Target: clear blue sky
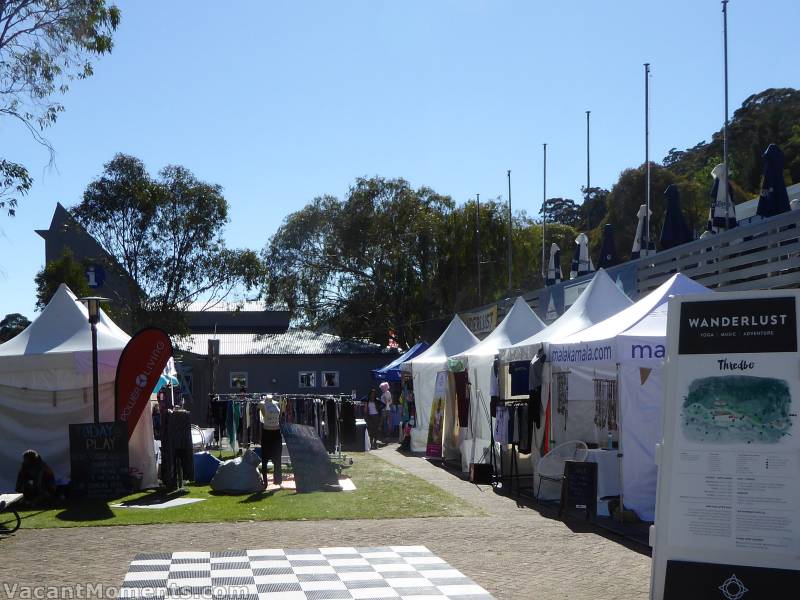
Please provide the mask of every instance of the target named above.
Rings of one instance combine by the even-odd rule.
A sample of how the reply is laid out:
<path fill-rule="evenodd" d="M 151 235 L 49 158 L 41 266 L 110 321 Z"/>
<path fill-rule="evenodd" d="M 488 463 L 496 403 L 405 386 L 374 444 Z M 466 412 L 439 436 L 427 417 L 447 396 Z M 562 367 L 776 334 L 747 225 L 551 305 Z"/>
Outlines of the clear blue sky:
<path fill-rule="evenodd" d="M 722 15 L 717 0 L 640 0 L 552 2 L 486 0 L 316 1 L 305 2 L 121 0 L 122 21 L 112 54 L 97 61 L 95 77 L 75 84 L 63 100 L 67 110 L 47 133 L 58 152 L 55 169 L 46 169 L 48 157 L 19 127 L 0 121 L 0 155 L 27 165 L 37 181 L 13 220 L 0 216 L 0 316 L 15 311 L 34 317 L 34 276 L 44 262 L 44 242 L 32 230 L 48 227 L 56 201 L 71 207 L 116 151 L 137 155 L 154 172 L 169 163 L 185 165 L 202 179 L 222 185 L 232 210 L 226 237 L 231 246 L 261 248 L 287 215 L 322 193 L 342 196 L 357 175 L 402 177 L 464 201 L 479 192 L 484 199 L 506 194 L 506 169 L 512 169 L 514 207 L 536 213 L 542 200 L 542 142 L 548 142 L 548 196 L 578 197 L 585 180 L 585 110 L 592 110 L 592 185 L 611 186 L 622 169 L 644 162 L 644 62 L 651 62 L 651 157 L 659 161 L 671 147 L 685 148 L 709 137 L 722 123 Z M 798 28 L 800 5 L 796 0 L 731 0 L 729 7 L 729 51 L 731 112 L 749 95 L 769 87 L 800 87 Z"/>

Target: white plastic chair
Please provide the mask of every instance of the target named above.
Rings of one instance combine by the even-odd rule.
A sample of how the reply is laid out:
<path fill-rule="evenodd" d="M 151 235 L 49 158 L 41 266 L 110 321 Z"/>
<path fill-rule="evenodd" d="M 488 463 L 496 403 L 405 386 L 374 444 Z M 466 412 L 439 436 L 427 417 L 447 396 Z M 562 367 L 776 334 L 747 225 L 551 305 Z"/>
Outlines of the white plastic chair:
<path fill-rule="evenodd" d="M 536 469 L 536 475 L 538 478 L 538 484 L 535 496 L 538 501 L 541 485 L 543 479 L 557 483 L 560 483 L 563 479 L 564 466 L 566 461 L 570 460 L 578 462 L 585 462 L 588 456 L 588 447 L 583 441 L 570 441 L 559 445 L 542 457 L 538 463 Z"/>

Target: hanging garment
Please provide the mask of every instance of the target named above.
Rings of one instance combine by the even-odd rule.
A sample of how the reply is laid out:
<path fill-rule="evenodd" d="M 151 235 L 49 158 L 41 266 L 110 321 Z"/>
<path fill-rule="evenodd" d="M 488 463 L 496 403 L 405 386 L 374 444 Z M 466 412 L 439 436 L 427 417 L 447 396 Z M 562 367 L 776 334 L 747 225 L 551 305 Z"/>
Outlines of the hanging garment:
<path fill-rule="evenodd" d="M 529 379 L 530 361 L 516 361 L 509 364 L 509 370 L 511 377 L 511 396 L 527 395 L 529 388 Z"/>
<path fill-rule="evenodd" d="M 529 385 L 528 390 L 532 390 L 538 387 L 540 388 L 543 383 L 543 370 L 546 356 L 541 347 L 532 361 L 529 376 Z"/>
<path fill-rule="evenodd" d="M 455 390 L 456 394 L 458 418 L 458 423 L 460 427 L 469 427 L 469 398 L 467 392 L 467 384 L 468 382 L 467 371 L 454 373 Z"/>
<path fill-rule="evenodd" d="M 529 416 L 532 423 L 534 423 L 537 429 L 541 427 L 541 416 L 542 410 L 541 395 L 542 389 L 540 387 L 530 390 L 529 401 Z"/>
<path fill-rule="evenodd" d="M 519 451 L 524 454 L 530 454 L 531 450 L 531 424 L 529 404 L 528 403 L 517 406 L 517 419 L 519 435 Z"/>
<path fill-rule="evenodd" d="M 508 407 L 500 405 L 496 407 L 495 436 L 495 441 L 500 444 L 508 444 L 509 416 Z"/>
<path fill-rule="evenodd" d="M 509 409 L 509 442 L 516 445 L 519 441 L 519 426 L 518 411 L 517 413 L 518 406 L 515 405 Z"/>

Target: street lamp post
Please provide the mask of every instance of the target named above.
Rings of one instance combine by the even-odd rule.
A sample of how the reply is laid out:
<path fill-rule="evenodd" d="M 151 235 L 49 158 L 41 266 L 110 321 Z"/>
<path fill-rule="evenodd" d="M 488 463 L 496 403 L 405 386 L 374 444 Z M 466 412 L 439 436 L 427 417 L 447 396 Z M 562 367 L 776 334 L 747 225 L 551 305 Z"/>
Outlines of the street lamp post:
<path fill-rule="evenodd" d="M 88 310 L 88 319 L 91 327 L 92 343 L 92 358 L 93 380 L 93 400 L 94 424 L 100 423 L 99 410 L 99 388 L 98 365 L 97 336 L 97 325 L 99 318 L 100 303 L 109 301 L 107 298 L 99 297 L 81 297 L 78 301 L 85 303 Z"/>

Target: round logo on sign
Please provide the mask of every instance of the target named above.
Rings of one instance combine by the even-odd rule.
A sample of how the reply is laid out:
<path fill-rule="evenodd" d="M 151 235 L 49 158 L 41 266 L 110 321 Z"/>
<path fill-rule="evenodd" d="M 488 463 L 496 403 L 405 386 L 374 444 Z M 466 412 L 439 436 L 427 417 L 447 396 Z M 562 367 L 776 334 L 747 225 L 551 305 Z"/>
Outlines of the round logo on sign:
<path fill-rule="evenodd" d="M 136 377 L 136 385 L 141 388 L 144 388 L 147 384 L 147 376 L 144 374 L 140 374 L 140 375 Z"/>

